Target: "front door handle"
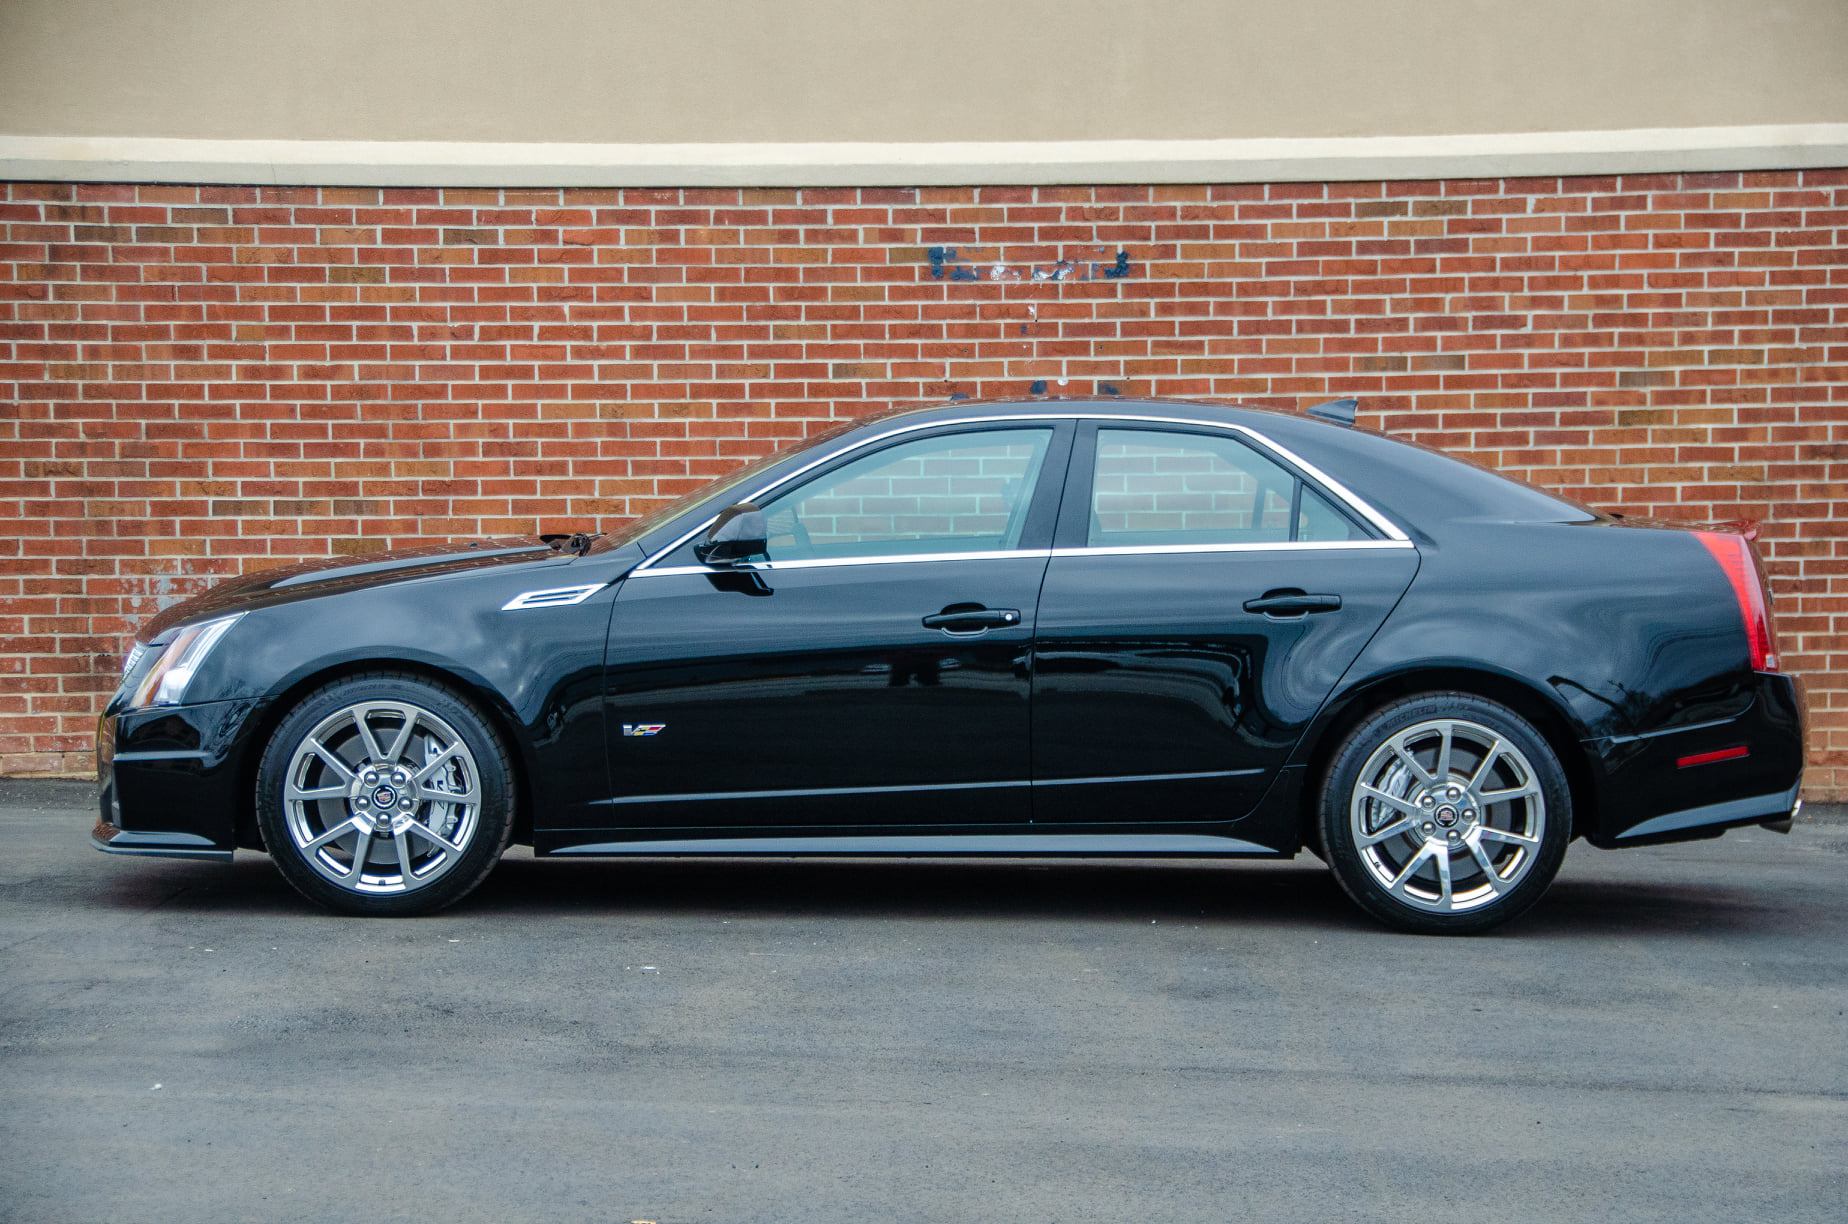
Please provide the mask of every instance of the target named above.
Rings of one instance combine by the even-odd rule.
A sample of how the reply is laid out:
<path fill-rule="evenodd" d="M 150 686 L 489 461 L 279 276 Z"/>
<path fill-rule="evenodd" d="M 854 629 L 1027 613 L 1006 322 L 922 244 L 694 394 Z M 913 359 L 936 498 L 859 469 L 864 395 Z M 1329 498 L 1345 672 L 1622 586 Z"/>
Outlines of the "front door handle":
<path fill-rule="evenodd" d="M 922 624 L 926 627 L 953 634 L 975 634 L 994 628 L 1005 628 L 1021 624 L 1021 612 L 1015 609 L 961 608 L 951 609 L 923 617 Z"/>
<path fill-rule="evenodd" d="M 1294 590 L 1269 591 L 1262 597 L 1245 601 L 1242 606 L 1247 612 L 1260 613 L 1271 616 L 1300 616 L 1310 613 L 1326 612 L 1339 610 L 1342 605 L 1341 596 L 1333 594 L 1312 594 Z"/>

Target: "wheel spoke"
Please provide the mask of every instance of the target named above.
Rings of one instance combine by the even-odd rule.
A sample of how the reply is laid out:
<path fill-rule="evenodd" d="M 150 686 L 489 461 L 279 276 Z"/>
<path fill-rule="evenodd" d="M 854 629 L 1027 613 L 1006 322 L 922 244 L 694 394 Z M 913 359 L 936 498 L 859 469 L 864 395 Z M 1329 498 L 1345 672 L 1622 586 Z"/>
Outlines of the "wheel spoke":
<path fill-rule="evenodd" d="M 1504 882 L 1496 870 L 1491 858 L 1481 847 L 1479 839 L 1472 837 L 1466 843 L 1474 859 L 1483 872 L 1491 889 L 1498 894 L 1502 891 Z"/>
<path fill-rule="evenodd" d="M 354 771 L 345 761 L 315 738 L 309 738 L 304 745 L 329 768 L 350 785 L 355 777 Z"/>
<path fill-rule="evenodd" d="M 1440 781 L 1447 781 L 1450 776 L 1454 739 L 1454 723 L 1444 723 L 1440 731 L 1440 744 L 1433 777 Z"/>
<path fill-rule="evenodd" d="M 1445 909 L 1451 908 L 1453 903 L 1453 890 L 1451 857 L 1448 845 L 1437 843 L 1432 856 L 1436 862 L 1440 896 L 1439 905 Z"/>
<path fill-rule="evenodd" d="M 345 876 L 351 881 L 357 883 L 363 874 L 372 838 L 372 834 L 369 829 L 361 829 L 353 854 L 352 863 Z"/>
<path fill-rule="evenodd" d="M 368 706 L 359 706 L 353 710 L 353 720 L 363 744 L 367 762 L 377 763 L 385 760 L 383 750 L 367 720 L 374 707 Z"/>
<path fill-rule="evenodd" d="M 1512 801 L 1523 798 L 1534 797 L 1539 793 L 1537 787 L 1529 784 L 1522 786 L 1499 791 L 1482 792 L 1478 796 L 1481 803 L 1487 805 Z"/>
<path fill-rule="evenodd" d="M 463 746 L 459 740 L 442 750 L 432 758 L 413 775 L 414 781 L 421 785 L 452 758 L 462 751 Z"/>
<path fill-rule="evenodd" d="M 396 851 L 402 874 L 402 882 L 408 887 L 413 881 L 413 870 L 411 856 L 407 837 L 401 835 L 394 838 Z"/>
<path fill-rule="evenodd" d="M 1422 809 L 1409 801 L 1396 797 L 1369 785 L 1361 784 L 1358 789 L 1363 796 L 1380 801 L 1412 817 L 1421 817 L 1425 814 Z"/>
<path fill-rule="evenodd" d="M 1501 829 L 1487 825 L 1480 825 L 1477 830 L 1478 837 L 1486 837 L 1530 848 L 1537 848 L 1540 843 L 1540 838 Z"/>
<path fill-rule="evenodd" d="M 407 830 L 415 832 L 434 845 L 449 853 L 460 855 L 461 847 L 438 834 L 421 822 L 413 820 L 407 825 Z"/>
<path fill-rule="evenodd" d="M 1410 816 L 1403 816 L 1398 819 L 1377 830 L 1359 836 L 1358 841 L 1361 846 L 1371 846 L 1403 833 L 1409 833 L 1415 826 L 1415 820 Z"/>
<path fill-rule="evenodd" d="M 425 797 L 437 802 L 462 805 L 471 805 L 479 802 L 480 796 L 479 789 L 471 784 L 465 791 L 438 790 L 430 787 L 424 790 Z"/>
<path fill-rule="evenodd" d="M 363 823 L 357 818 L 334 824 L 303 846 L 304 851 L 312 852 L 349 833 L 362 832 L 364 828 Z"/>
<path fill-rule="evenodd" d="M 284 801 L 295 802 L 312 802 L 342 799 L 349 795 L 349 786 L 343 785 L 306 789 L 299 788 L 292 782 L 285 786 Z"/>
<path fill-rule="evenodd" d="M 1503 740 L 1497 738 L 1492 743 L 1470 778 L 1467 784 L 1467 788 L 1474 792 L 1487 775 L 1490 768 L 1502 753 L 1504 746 Z"/>
<path fill-rule="evenodd" d="M 1410 858 L 1389 885 L 1389 892 L 1400 893 L 1405 885 L 1428 858 L 1432 856 L 1435 848 L 1433 843 L 1427 842 Z"/>
<path fill-rule="evenodd" d="M 394 765 L 401 762 L 418 720 L 418 711 L 411 707 L 398 707 L 403 717 L 403 722 L 387 751 L 387 755 L 384 759 Z"/>
<path fill-rule="evenodd" d="M 1399 741 L 1393 741 L 1392 750 L 1399 760 L 1407 766 L 1422 784 L 1429 786 L 1436 780 Z"/>

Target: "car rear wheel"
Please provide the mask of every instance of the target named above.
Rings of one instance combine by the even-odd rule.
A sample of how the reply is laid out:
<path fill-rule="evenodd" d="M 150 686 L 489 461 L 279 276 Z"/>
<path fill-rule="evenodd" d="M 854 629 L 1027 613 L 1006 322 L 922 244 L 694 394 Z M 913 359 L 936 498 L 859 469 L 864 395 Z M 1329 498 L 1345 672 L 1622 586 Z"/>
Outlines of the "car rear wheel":
<path fill-rule="evenodd" d="M 378 916 L 403 916 L 433 912 L 463 898 L 487 877 L 509 841 L 513 821 L 510 765 L 503 745 L 486 720 L 456 693 L 418 677 L 393 672 L 346 677 L 311 693 L 282 720 L 267 746 L 258 769 L 256 811 L 266 846 L 285 878 L 309 899 L 344 913 Z"/>
<path fill-rule="evenodd" d="M 1570 793 L 1561 765 L 1545 739 L 1519 714 L 1496 702 L 1464 693 L 1438 693 L 1403 699 L 1381 709 L 1355 727 L 1336 752 L 1324 783 L 1319 814 L 1324 855 L 1344 891 L 1364 910 L 1391 925 L 1419 933 L 1469 933 L 1488 929 L 1525 911 L 1546 891 L 1563 859 L 1572 824 Z"/>

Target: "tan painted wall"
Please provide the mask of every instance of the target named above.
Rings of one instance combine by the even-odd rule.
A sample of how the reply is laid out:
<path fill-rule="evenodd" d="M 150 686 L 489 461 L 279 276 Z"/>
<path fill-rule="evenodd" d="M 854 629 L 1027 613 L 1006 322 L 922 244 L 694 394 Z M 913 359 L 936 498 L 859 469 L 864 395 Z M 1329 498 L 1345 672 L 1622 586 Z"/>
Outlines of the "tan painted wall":
<path fill-rule="evenodd" d="M 1848 121 L 1848 0 L 890 0 L 270 0 L 0 0 L 0 133 L 33 135 L 477 141 L 873 141 L 1155 139 L 1428 134 Z"/>

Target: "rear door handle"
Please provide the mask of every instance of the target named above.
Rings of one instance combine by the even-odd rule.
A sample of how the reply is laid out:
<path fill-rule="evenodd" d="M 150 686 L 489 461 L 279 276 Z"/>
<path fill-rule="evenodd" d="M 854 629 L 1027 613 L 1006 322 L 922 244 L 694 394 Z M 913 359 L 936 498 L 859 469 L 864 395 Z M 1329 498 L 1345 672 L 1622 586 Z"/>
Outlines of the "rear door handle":
<path fill-rule="evenodd" d="M 928 628 L 938 629 L 950 634 L 968 634 L 979 633 L 992 628 L 1003 628 L 1015 626 L 1021 623 L 1021 612 L 1016 609 L 977 609 L 948 610 L 923 617 L 922 624 Z"/>
<path fill-rule="evenodd" d="M 1245 601 L 1242 606 L 1247 612 L 1260 613 L 1271 616 L 1299 616 L 1310 613 L 1326 612 L 1339 610 L 1342 605 L 1341 596 L 1333 594 L 1312 594 L 1299 591 L 1271 591 L 1261 597 Z"/>

